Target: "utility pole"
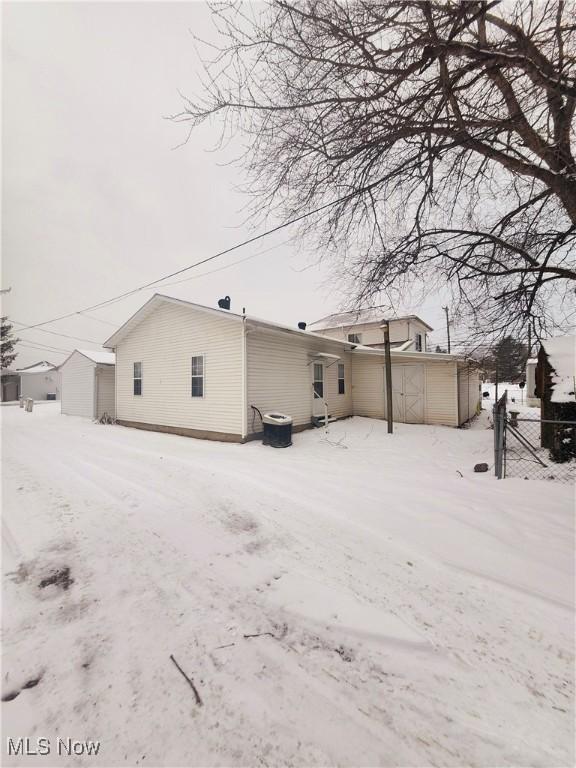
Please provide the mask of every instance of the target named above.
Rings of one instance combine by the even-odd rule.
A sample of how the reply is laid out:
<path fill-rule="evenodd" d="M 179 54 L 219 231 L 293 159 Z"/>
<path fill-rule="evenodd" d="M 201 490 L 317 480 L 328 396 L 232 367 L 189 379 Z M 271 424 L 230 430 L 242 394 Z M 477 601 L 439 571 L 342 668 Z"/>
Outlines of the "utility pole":
<path fill-rule="evenodd" d="M 449 311 L 448 306 L 446 306 L 442 308 L 445 311 L 446 317 L 447 342 L 448 352 L 450 355 L 451 349 L 450 331 L 449 322 Z"/>
<path fill-rule="evenodd" d="M 390 346 L 389 325 L 388 321 L 384 321 L 383 326 L 385 353 L 385 365 L 386 387 L 386 402 L 387 424 L 388 425 L 387 432 L 392 435 L 393 432 L 393 417 L 392 394 L 392 374 L 391 361 Z"/>

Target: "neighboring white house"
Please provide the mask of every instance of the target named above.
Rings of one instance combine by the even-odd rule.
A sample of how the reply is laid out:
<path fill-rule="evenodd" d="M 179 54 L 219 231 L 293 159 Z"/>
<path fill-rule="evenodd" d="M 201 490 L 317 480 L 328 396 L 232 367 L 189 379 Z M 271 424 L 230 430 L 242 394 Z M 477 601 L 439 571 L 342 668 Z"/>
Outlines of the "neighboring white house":
<path fill-rule="evenodd" d="M 388 319 L 391 347 L 404 350 L 423 352 L 427 351 L 427 333 L 434 329 L 415 315 L 411 315 L 390 319 L 383 314 L 381 309 L 375 308 L 333 314 L 312 323 L 308 327 L 312 332 L 357 344 L 374 348 L 384 348 L 383 322 Z"/>
<path fill-rule="evenodd" d="M 84 350 L 77 349 L 60 365 L 61 377 L 61 414 L 81 416 L 100 419 L 105 412 L 113 418 L 115 414 L 115 357 L 113 353 L 106 351 Z"/>
<path fill-rule="evenodd" d="M 30 366 L 15 371 L 20 377 L 20 397 L 25 398 L 32 398 L 35 400 L 56 400 L 60 399 L 60 377 L 58 367 L 47 361 L 41 361 Z"/>
<path fill-rule="evenodd" d="M 244 441 L 262 432 L 259 412 L 281 411 L 294 418 L 294 430 L 304 429 L 324 413 L 325 403 L 332 419 L 356 415 L 385 418 L 384 351 L 261 320 L 156 294 L 104 343 L 116 352 L 116 418 L 123 425 L 219 440 Z M 475 414 L 479 405 L 478 375 L 466 361 L 453 355 L 392 350 L 395 421 L 459 426 Z"/>

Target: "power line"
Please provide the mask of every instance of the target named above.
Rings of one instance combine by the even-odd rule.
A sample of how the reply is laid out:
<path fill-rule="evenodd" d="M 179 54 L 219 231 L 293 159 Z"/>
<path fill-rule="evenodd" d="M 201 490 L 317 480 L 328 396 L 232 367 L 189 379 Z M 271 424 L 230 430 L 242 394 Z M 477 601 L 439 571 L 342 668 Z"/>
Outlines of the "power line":
<path fill-rule="evenodd" d="M 101 346 L 101 342 L 96 341 L 83 338 L 40 328 L 37 328 L 38 331 L 48 334 L 55 335 L 75 340 L 83 341 Z M 15 328 L 17 332 L 21 332 L 36 326 L 29 326 L 16 320 L 11 319 L 11 322 L 23 327 L 19 328 Z"/>
<path fill-rule="evenodd" d="M 204 273 L 163 285 L 163 288 L 183 283 L 194 279 L 198 279 L 233 267 L 264 254 L 269 252 L 290 242 L 290 238 L 269 248 L 257 252 L 232 263 Z M 101 342 L 85 339 L 84 338 L 47 330 L 34 326 L 27 325 L 16 320 L 11 321 L 23 327 L 15 329 L 20 332 L 31 328 L 42 332 L 76 340 L 84 341 L 101 346 Z M 78 314 L 97 321 L 112 327 L 117 328 L 118 324 L 99 318 L 84 311 L 79 311 Z"/>
<path fill-rule="evenodd" d="M 118 327 L 118 323 L 113 323 L 109 321 L 105 320 L 102 319 L 90 314 L 88 314 L 84 312 L 79 313 L 88 318 L 113 327 Z M 96 342 L 91 342 L 94 343 L 98 343 Z M 73 338 L 77 338 L 79 337 L 75 337 Z"/>
<path fill-rule="evenodd" d="M 44 352 L 59 354 L 63 353 L 68 354 L 72 352 L 73 350 L 66 349 L 54 347 L 48 347 L 44 345 L 40 345 L 30 344 L 24 342 L 20 342 L 18 346 L 20 346 L 31 349 L 35 349 Z"/>
<path fill-rule="evenodd" d="M 223 256 L 259 240 L 333 206 L 346 201 L 371 190 L 380 184 L 382 180 L 378 180 L 369 185 L 293 218 L 253 237 L 245 240 L 206 258 L 130 290 L 96 304 L 38 323 L 29 325 L 21 330 L 25 330 L 38 327 L 90 311 L 114 303 L 186 272 L 201 265 Z"/>

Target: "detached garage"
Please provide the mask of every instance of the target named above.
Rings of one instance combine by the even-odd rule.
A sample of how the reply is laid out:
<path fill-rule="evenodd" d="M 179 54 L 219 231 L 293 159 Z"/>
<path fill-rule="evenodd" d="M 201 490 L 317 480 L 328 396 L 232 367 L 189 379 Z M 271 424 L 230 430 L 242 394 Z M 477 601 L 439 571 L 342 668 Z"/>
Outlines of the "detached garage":
<path fill-rule="evenodd" d="M 40 361 L 40 362 L 14 372 L 20 376 L 20 397 L 25 398 L 31 398 L 36 401 L 49 400 L 58 400 L 60 396 L 59 375 L 59 369 L 55 366 L 47 361 Z"/>
<path fill-rule="evenodd" d="M 105 413 L 111 417 L 115 417 L 115 354 L 110 352 L 87 350 L 75 350 L 60 367 L 61 377 L 61 414 L 80 416 L 100 419 Z"/>

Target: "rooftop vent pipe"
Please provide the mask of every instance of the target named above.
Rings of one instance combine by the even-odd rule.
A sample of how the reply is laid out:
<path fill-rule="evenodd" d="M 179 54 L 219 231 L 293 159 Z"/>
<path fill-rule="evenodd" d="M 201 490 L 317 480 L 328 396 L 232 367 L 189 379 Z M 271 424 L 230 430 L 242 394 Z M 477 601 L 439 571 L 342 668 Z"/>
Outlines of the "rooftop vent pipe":
<path fill-rule="evenodd" d="M 307 323 L 305 322 L 298 322 L 298 328 L 301 330 L 306 330 Z"/>
<path fill-rule="evenodd" d="M 218 306 L 219 308 L 229 310 L 231 305 L 231 301 L 230 296 L 226 296 L 225 298 L 221 299 L 218 300 Z"/>

